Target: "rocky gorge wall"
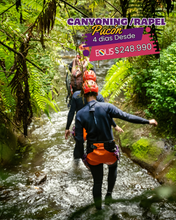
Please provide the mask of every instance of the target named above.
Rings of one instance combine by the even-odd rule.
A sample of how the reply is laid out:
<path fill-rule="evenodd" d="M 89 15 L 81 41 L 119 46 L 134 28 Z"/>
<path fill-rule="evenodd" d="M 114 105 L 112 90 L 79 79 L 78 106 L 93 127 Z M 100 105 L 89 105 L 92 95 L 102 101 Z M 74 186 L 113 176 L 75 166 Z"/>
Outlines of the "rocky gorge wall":
<path fill-rule="evenodd" d="M 176 145 L 172 145 L 168 144 L 167 140 L 162 138 L 155 132 L 156 128 L 149 125 L 135 124 L 120 120 L 116 119 L 117 124 L 124 130 L 124 133 L 120 135 L 116 133 L 115 136 L 122 151 L 122 152 L 126 153 L 131 160 L 138 164 L 142 167 L 148 170 L 149 173 L 154 177 L 162 184 L 176 184 Z M 137 115 L 146 118 L 144 112 L 136 110 L 135 112 L 132 112 L 129 107 L 128 109 L 122 106 L 121 105 L 123 111 Z"/>

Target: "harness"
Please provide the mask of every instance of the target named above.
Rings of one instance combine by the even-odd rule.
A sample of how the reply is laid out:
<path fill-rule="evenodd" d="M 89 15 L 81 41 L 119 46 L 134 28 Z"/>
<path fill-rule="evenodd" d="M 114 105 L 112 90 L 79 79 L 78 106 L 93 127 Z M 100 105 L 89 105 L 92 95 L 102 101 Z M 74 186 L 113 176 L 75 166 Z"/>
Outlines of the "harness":
<path fill-rule="evenodd" d="M 102 142 L 100 141 L 97 143 L 92 142 L 88 141 L 87 144 L 87 154 L 93 152 L 94 149 L 97 149 L 97 145 L 96 147 L 97 144 L 102 144 L 104 145 L 104 149 L 110 152 L 115 152 L 117 148 L 116 147 L 115 141 L 113 140 L 111 141 L 104 141 Z"/>
<path fill-rule="evenodd" d="M 88 140 L 87 143 L 87 162 L 92 165 L 97 165 L 101 163 L 105 163 L 109 165 L 113 164 L 118 160 L 120 159 L 120 153 L 117 145 L 116 145 L 114 140 L 106 141 L 94 141 Z M 97 103 L 97 101 L 96 101 L 92 104 L 94 105 L 89 106 L 89 110 L 92 114 L 94 119 L 95 125 L 97 129 L 96 128 L 97 138 L 99 133 L 101 132 L 97 125 L 97 120 L 95 114 L 94 115 L 95 110 L 95 106 Z"/>

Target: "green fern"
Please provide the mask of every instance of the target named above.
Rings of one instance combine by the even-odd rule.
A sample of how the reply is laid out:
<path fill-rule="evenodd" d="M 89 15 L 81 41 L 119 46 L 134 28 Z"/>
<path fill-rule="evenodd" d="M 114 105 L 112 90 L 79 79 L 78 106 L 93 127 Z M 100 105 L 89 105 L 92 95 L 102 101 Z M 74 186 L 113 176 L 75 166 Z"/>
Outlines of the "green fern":
<path fill-rule="evenodd" d="M 49 113 L 48 106 L 49 106 L 56 112 L 58 112 L 60 110 L 55 100 L 52 100 L 51 86 L 46 86 L 47 82 L 48 84 L 52 83 L 48 80 L 46 80 L 47 78 L 45 74 L 41 74 L 30 67 L 31 72 L 29 80 L 29 85 L 31 97 L 31 99 L 33 111 L 39 115 L 41 114 L 41 110 L 42 111 L 49 117 Z"/>
<path fill-rule="evenodd" d="M 4 72 L 0 69 L 0 89 L 1 93 L 0 94 L 0 98 L 1 108 L 7 113 L 12 112 L 14 111 L 15 103 L 16 103 L 15 99 L 11 93 L 11 91 L 9 89 L 8 85 L 8 81 L 6 77 Z"/>
<path fill-rule="evenodd" d="M 105 79 L 106 82 L 101 93 L 104 96 L 102 97 L 106 97 L 110 96 L 110 102 L 113 102 L 114 100 L 127 85 L 130 81 L 131 80 L 130 71 L 131 67 L 129 62 L 126 60 L 124 61 L 120 61 L 113 65 L 112 66 L 109 70 L 107 75 Z"/>

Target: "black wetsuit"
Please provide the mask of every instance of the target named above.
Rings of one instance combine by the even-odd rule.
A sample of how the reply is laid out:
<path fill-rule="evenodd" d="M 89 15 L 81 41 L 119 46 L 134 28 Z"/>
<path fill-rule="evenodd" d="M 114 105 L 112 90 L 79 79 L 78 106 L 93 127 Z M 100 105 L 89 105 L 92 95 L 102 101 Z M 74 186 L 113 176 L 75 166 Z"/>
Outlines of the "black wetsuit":
<path fill-rule="evenodd" d="M 85 98 L 84 99 L 84 104 L 82 98 L 80 95 L 81 95 L 81 91 L 77 91 L 73 94 L 72 98 L 71 105 L 68 115 L 67 119 L 66 130 L 68 130 L 69 129 L 74 117 L 75 111 L 76 113 L 81 109 L 87 104 L 87 102 Z M 74 152 L 74 158 L 76 159 L 80 158 L 79 148 L 76 146 L 75 145 Z M 100 94 L 98 94 L 97 99 L 98 102 L 104 102 L 104 99 L 102 95 Z M 115 128 L 116 126 L 116 122 L 115 124 L 114 120 L 111 120 L 111 126 L 112 124 Z"/>
<path fill-rule="evenodd" d="M 140 117 L 126 113 L 122 111 L 113 105 L 108 103 L 98 102 L 94 100 L 91 101 L 77 113 L 76 118 L 76 124 L 75 128 L 76 134 L 75 139 L 76 137 L 76 146 L 79 151 L 80 159 L 84 152 L 83 141 L 84 143 L 83 136 L 83 126 L 87 132 L 87 142 L 96 143 L 105 142 L 113 140 L 113 136 L 111 126 L 111 118 L 118 118 L 129 122 L 143 124 L 149 124 L 149 121 Z M 103 176 L 103 164 L 100 163 L 99 165 L 90 165 L 91 172 L 94 180 L 93 193 L 94 201 L 100 201 L 96 205 L 97 208 L 101 208 L 101 192 Z M 114 166 L 109 166 L 108 181 L 108 190 L 109 194 L 111 194 L 114 186 L 117 174 L 117 163 L 115 163 Z"/>
<path fill-rule="evenodd" d="M 87 103 L 86 99 L 84 97 L 84 104 L 81 96 L 81 91 L 77 91 L 75 92 L 74 93 L 72 97 L 71 105 L 67 118 L 66 130 L 68 130 L 69 129 L 74 117 L 75 112 L 77 113 L 78 111 L 84 107 Z M 104 99 L 102 95 L 100 94 L 98 94 L 97 99 L 98 102 L 104 102 Z"/>

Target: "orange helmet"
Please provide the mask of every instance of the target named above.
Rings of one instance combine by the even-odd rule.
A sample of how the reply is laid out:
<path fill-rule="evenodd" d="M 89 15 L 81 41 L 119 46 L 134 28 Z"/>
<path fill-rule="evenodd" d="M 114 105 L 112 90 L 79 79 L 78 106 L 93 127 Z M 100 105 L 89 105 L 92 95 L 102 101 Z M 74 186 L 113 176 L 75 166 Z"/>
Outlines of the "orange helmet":
<path fill-rule="evenodd" d="M 92 70 L 88 70 L 90 71 L 86 70 L 83 75 L 83 81 L 87 80 L 91 80 L 96 81 L 96 75 L 94 71 Z"/>
<path fill-rule="evenodd" d="M 93 92 L 98 93 L 98 85 L 96 84 L 97 83 L 92 80 L 86 80 L 83 84 L 83 88 L 82 86 L 84 93 L 85 94 L 86 94 L 90 92 Z"/>
<path fill-rule="evenodd" d="M 82 44 L 79 46 L 79 50 L 83 51 L 84 50 L 88 50 L 89 52 L 89 47 L 83 47 L 87 45 L 86 44 Z"/>

